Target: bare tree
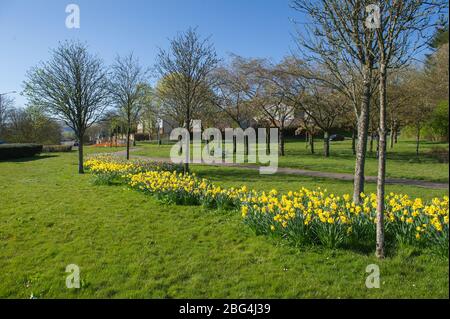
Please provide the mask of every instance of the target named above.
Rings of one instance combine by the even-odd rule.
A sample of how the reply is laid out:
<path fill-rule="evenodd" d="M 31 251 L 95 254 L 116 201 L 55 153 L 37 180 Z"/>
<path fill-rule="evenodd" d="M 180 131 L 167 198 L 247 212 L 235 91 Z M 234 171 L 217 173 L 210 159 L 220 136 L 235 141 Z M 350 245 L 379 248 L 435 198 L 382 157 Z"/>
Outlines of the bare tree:
<path fill-rule="evenodd" d="M 306 67 L 302 61 L 293 57 L 287 57 L 278 64 L 273 64 L 266 60 L 261 60 L 253 66 L 253 71 L 250 75 L 255 83 L 259 83 L 257 92 L 253 98 L 255 107 L 259 112 L 260 116 L 264 118 L 274 127 L 279 128 L 279 152 L 281 156 L 285 156 L 284 143 L 285 145 L 284 134 L 284 130 L 291 125 L 295 124 L 296 116 L 299 110 L 306 88 L 304 75 Z"/>
<path fill-rule="evenodd" d="M 431 37 L 426 35 L 425 31 L 435 25 L 432 21 L 443 7 L 447 6 L 445 1 L 391 0 L 376 2 L 380 12 L 380 19 L 379 24 L 376 29 L 376 38 L 379 54 L 378 60 L 379 86 L 379 155 L 377 185 L 377 232 L 376 257 L 383 258 L 385 254 L 384 249 L 384 223 L 385 179 L 386 154 L 387 92 L 386 88 L 389 69 L 398 68 L 409 63 L 412 57 L 421 48 L 427 45 L 428 41 Z"/>
<path fill-rule="evenodd" d="M 149 136 L 149 140 L 151 140 L 153 131 L 156 132 L 158 144 L 160 144 L 160 137 L 159 124 L 161 117 L 161 111 L 160 104 L 156 98 L 153 88 L 149 84 L 144 84 L 142 90 L 143 88 L 142 103 L 142 112 L 139 120 L 142 126 L 143 132 L 147 132 Z"/>
<path fill-rule="evenodd" d="M 14 99 L 5 95 L 6 94 L 0 94 L 0 137 L 2 137 L 5 133 L 7 119 L 10 112 L 13 108 L 14 104 Z"/>
<path fill-rule="evenodd" d="M 130 54 L 124 57 L 117 57 L 115 62 L 112 67 L 112 73 L 110 83 L 111 98 L 115 104 L 119 114 L 123 119 L 126 126 L 126 158 L 130 159 L 130 138 L 133 127 L 137 121 L 143 106 L 142 101 L 144 90 L 141 84 L 146 82 L 147 72 L 139 63 L 139 60 L 132 55 L 134 54 Z"/>
<path fill-rule="evenodd" d="M 158 91 L 159 96 L 163 101 L 167 98 L 173 101 L 178 113 L 182 112 L 184 115 L 184 126 L 189 130 L 194 116 L 199 113 L 203 106 L 210 105 L 211 101 L 210 90 L 212 85 L 211 80 L 211 74 L 218 64 L 219 60 L 213 47 L 208 38 L 202 40 L 195 29 L 190 28 L 185 32 L 180 34 L 170 41 L 170 50 L 160 50 L 155 68 L 160 77 L 164 81 L 163 90 Z M 189 163 L 184 163 L 185 172 L 189 170 Z"/>
<path fill-rule="evenodd" d="M 345 108 L 347 104 L 347 100 L 343 97 L 335 90 L 324 87 L 313 81 L 308 90 L 308 94 L 299 105 L 300 109 L 314 122 L 317 127 L 321 129 L 324 134 L 324 157 L 330 157 L 330 130 L 335 126 L 337 119 L 345 113 Z"/>
<path fill-rule="evenodd" d="M 249 127 L 254 116 L 254 113 L 250 105 L 251 100 L 255 98 L 260 89 L 260 83 L 252 82 L 250 74 L 254 71 L 254 66 L 259 64 L 261 60 L 255 59 L 246 59 L 232 54 L 232 59 L 229 65 L 224 65 L 216 69 L 213 74 L 215 78 L 214 95 L 214 104 L 238 125 L 241 129 L 245 129 Z"/>
<path fill-rule="evenodd" d="M 30 70 L 27 75 L 27 79 L 24 84 L 25 88 L 24 92 L 31 104 L 43 107 L 58 117 L 73 129 L 78 140 L 79 165 L 78 170 L 80 174 L 84 173 L 83 164 L 83 140 L 87 128 L 97 121 L 107 105 L 109 95 L 107 73 L 101 60 L 89 53 L 86 45 L 75 41 L 70 43 L 66 41 L 53 50 L 51 59 Z"/>
<path fill-rule="evenodd" d="M 291 3 L 293 8 L 305 14 L 308 20 L 302 27 L 304 30 L 298 34 L 298 43 L 301 54 L 316 61 L 326 67 L 333 80 L 328 83 L 347 96 L 352 103 L 358 123 L 358 139 L 356 149 L 356 156 L 353 198 L 355 202 L 360 202 L 360 195 L 364 190 L 365 174 L 364 176 L 370 106 L 370 98 L 372 93 L 374 60 L 377 54 L 374 38 L 374 30 L 368 27 L 366 8 L 373 2 L 368 0 L 355 1 L 351 0 L 321 0 L 317 1 L 303 0 L 295 0 Z"/>

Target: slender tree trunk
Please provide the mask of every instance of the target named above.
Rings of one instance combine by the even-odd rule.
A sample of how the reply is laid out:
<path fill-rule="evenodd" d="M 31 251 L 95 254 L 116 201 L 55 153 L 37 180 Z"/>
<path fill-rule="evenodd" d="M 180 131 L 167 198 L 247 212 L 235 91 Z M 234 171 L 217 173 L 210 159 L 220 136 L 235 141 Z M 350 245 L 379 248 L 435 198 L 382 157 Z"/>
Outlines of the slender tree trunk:
<path fill-rule="evenodd" d="M 308 149 L 309 147 L 309 134 L 307 131 L 305 134 L 305 148 Z"/>
<path fill-rule="evenodd" d="M 311 133 L 309 136 L 310 147 L 311 153 L 311 154 L 315 154 L 314 143 L 314 135 Z"/>
<path fill-rule="evenodd" d="M 380 150 L 380 138 L 381 137 L 377 136 L 377 141 L 376 152 L 376 156 L 377 160 L 379 158 Z"/>
<path fill-rule="evenodd" d="M 248 137 L 249 136 L 244 135 L 244 157 L 248 156 L 249 152 Z M 245 162 L 247 162 L 247 158 L 245 158 Z"/>
<path fill-rule="evenodd" d="M 325 157 L 329 157 L 330 155 L 329 150 L 330 152 L 330 145 L 329 136 L 329 132 L 325 131 L 324 134 L 324 155 Z"/>
<path fill-rule="evenodd" d="M 369 153 L 372 154 L 373 154 L 373 148 L 374 134 L 372 131 L 370 135 L 370 140 Z"/>
<path fill-rule="evenodd" d="M 356 155 L 356 131 L 353 127 L 352 132 L 352 154 L 355 155 Z"/>
<path fill-rule="evenodd" d="M 391 130 L 390 143 L 390 149 L 393 149 L 394 145 L 394 138 L 395 140 L 394 135 L 396 134 L 395 129 L 395 122 L 394 120 L 391 126 Z"/>
<path fill-rule="evenodd" d="M 399 126 L 397 123 L 395 129 L 394 143 L 397 144 L 398 142 L 398 134 Z"/>
<path fill-rule="evenodd" d="M 364 86 L 360 113 L 358 119 L 358 138 L 355 169 L 354 180 L 354 184 L 353 201 L 356 203 L 360 203 L 360 194 L 364 192 L 365 174 L 365 163 L 367 146 L 368 128 L 370 107 L 371 87 L 372 71 L 371 62 L 367 62 L 370 64 L 365 66 L 364 72 L 363 85 Z"/>
<path fill-rule="evenodd" d="M 420 140 L 420 132 L 421 128 L 419 124 L 417 127 L 416 138 L 416 155 L 418 158 L 419 154 Z"/>
<path fill-rule="evenodd" d="M 129 160 L 130 156 L 130 129 L 129 124 L 127 128 L 126 139 L 126 159 Z"/>
<path fill-rule="evenodd" d="M 380 68 L 380 80 L 379 84 L 380 104 L 379 134 L 379 149 L 377 185 L 377 189 L 376 234 L 376 256 L 379 258 L 385 258 L 385 253 L 384 249 L 385 245 L 384 222 L 385 196 L 385 190 L 386 146 L 386 138 L 387 134 L 386 129 L 386 109 L 387 105 L 386 90 L 386 68 L 385 64 L 381 63 Z"/>
<path fill-rule="evenodd" d="M 281 127 L 279 130 L 279 154 L 280 156 L 284 156 L 285 154 L 285 143 L 283 130 Z"/>
<path fill-rule="evenodd" d="M 78 170 L 79 174 L 84 174 L 84 160 L 83 162 L 84 157 L 83 150 L 84 152 L 83 142 L 84 138 L 84 134 L 83 134 L 79 136 L 78 137 L 79 142 L 78 151 Z"/>
<path fill-rule="evenodd" d="M 186 154 L 186 160 L 184 164 L 184 173 L 188 173 L 189 172 L 189 168 L 190 154 L 189 155 L 190 149 L 190 144 L 189 142 L 186 146 L 187 149 L 184 151 L 188 152 Z M 187 107 L 186 116 L 186 128 L 189 133 L 189 137 L 190 135 L 190 124 L 191 120 L 190 115 L 190 107 Z"/>

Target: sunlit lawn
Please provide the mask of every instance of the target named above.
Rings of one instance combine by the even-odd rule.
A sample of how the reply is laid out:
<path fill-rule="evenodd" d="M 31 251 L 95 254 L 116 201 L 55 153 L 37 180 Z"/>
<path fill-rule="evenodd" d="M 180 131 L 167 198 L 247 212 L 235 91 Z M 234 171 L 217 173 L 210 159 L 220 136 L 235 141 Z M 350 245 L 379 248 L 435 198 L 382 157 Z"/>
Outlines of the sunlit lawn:
<path fill-rule="evenodd" d="M 392 149 L 388 149 L 387 172 L 387 177 L 416 179 L 439 182 L 449 182 L 448 174 L 449 168 L 448 163 L 439 163 L 438 159 L 432 156 L 430 152 L 434 148 L 443 148 L 448 150 L 448 144 L 442 143 L 422 142 L 419 157 L 415 156 L 415 141 L 402 140 Z M 355 160 L 351 148 L 351 141 L 335 142 L 331 142 L 331 156 L 325 159 L 322 154 L 322 141 L 318 140 L 316 144 L 316 154 L 312 155 L 308 149 L 306 149 L 304 141 L 296 140 L 288 140 L 286 144 L 286 156 L 279 158 L 279 166 L 327 172 L 354 173 Z M 169 157 L 173 144 L 166 144 L 158 145 L 154 143 L 138 143 L 139 150 L 132 154 L 154 157 Z M 366 175 L 377 176 L 378 159 L 377 161 L 375 154 L 369 154 L 366 163 Z"/>
<path fill-rule="evenodd" d="M 334 298 L 429 297 L 448 298 L 448 261 L 408 248 L 390 251 L 387 259 L 383 261 L 376 260 L 371 252 L 340 250 L 333 251 L 316 247 L 291 247 L 264 237 L 255 236 L 241 221 L 239 213 L 212 211 L 199 207 L 169 206 L 161 204 L 151 197 L 119 186 L 93 186 L 89 175 L 77 175 L 77 154 L 73 153 L 43 155 L 34 159 L 0 163 L 0 297 L 41 298 L 73 297 L 94 298 L 167 298 L 188 297 L 238 298 L 243 297 L 266 298 Z M 262 177 L 255 171 L 200 166 L 192 168 L 195 172 L 225 186 L 247 185 L 259 189 L 277 188 L 283 191 L 303 186 L 312 187 L 321 186 L 337 193 L 350 192 L 352 183 L 284 175 Z M 65 266 L 74 263 L 81 267 L 82 288 L 78 290 L 70 290 L 65 287 Z M 379 290 L 365 288 L 366 266 L 373 263 L 380 265 L 382 286 Z M 412 187 L 387 186 L 389 190 L 430 198 L 434 195 L 444 195 L 446 191 L 433 191 Z M 88 148 L 87 153 L 98 152 L 98 149 Z"/>

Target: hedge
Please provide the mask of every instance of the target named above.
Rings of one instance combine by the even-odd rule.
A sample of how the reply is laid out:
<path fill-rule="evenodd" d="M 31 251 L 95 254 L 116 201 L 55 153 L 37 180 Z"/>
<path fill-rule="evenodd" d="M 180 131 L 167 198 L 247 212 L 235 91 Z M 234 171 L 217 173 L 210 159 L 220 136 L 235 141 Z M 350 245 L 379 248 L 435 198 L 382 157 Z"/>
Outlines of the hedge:
<path fill-rule="evenodd" d="M 0 160 L 22 158 L 31 157 L 42 152 L 43 146 L 36 144 L 0 144 Z"/>
<path fill-rule="evenodd" d="M 43 153 L 62 152 L 71 152 L 72 148 L 72 146 L 70 145 L 44 145 L 42 151 Z"/>

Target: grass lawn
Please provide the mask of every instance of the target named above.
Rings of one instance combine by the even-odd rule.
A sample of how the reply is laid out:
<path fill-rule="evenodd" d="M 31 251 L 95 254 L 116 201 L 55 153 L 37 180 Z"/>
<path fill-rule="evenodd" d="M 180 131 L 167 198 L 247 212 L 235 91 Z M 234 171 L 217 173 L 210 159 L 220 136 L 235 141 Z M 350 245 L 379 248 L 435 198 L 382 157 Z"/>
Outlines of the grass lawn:
<path fill-rule="evenodd" d="M 40 156 L 33 159 L 0 163 L 0 298 L 29 298 L 31 294 L 38 298 L 201 298 L 361 298 L 416 297 L 449 298 L 449 282 L 448 261 L 407 248 L 392 252 L 386 260 L 380 261 L 373 257 L 373 253 L 344 250 L 333 251 L 318 247 L 294 248 L 262 236 L 256 236 L 241 222 L 240 213 L 212 211 L 199 207 L 168 206 L 160 203 L 150 196 L 118 186 L 93 186 L 90 175 L 77 175 L 77 154 L 73 152 Z M 303 186 L 310 187 L 322 186 L 336 193 L 351 192 L 352 183 L 283 175 L 261 177 L 256 171 L 199 166 L 195 166 L 195 172 L 225 186 L 245 185 L 260 189 L 276 188 L 283 191 Z M 69 290 L 65 286 L 65 267 L 73 263 L 81 267 L 82 289 Z M 445 190 L 429 190 L 413 187 L 388 186 L 388 191 L 402 192 L 427 198 L 447 194 Z M 365 288 L 366 266 L 374 263 L 381 267 L 381 289 Z M 110 150 L 87 148 L 87 153 Z"/>
<path fill-rule="evenodd" d="M 448 182 L 449 178 L 448 174 L 449 168 L 449 163 L 440 163 L 430 153 L 433 148 L 443 148 L 448 150 L 448 144 L 444 143 L 424 142 L 421 143 L 420 155 L 418 159 L 415 154 L 415 142 L 408 140 L 400 140 L 392 150 L 388 148 L 387 161 L 387 177 L 417 179 L 438 182 Z M 305 142 L 297 140 L 288 140 L 286 143 L 286 156 L 279 158 L 279 167 L 286 167 L 328 172 L 348 173 L 353 174 L 355 162 L 355 158 L 352 154 L 351 145 L 351 141 L 335 142 L 331 142 L 331 156 L 325 159 L 322 154 L 322 141 L 318 140 L 316 144 L 316 154 L 312 155 L 305 147 Z M 144 143 L 136 145 L 141 149 L 132 154 L 155 157 L 169 157 L 171 148 L 173 144 L 164 144 L 159 146 L 154 143 Z M 378 164 L 375 154 L 368 154 L 366 165 L 366 175 L 371 176 L 376 176 Z"/>

